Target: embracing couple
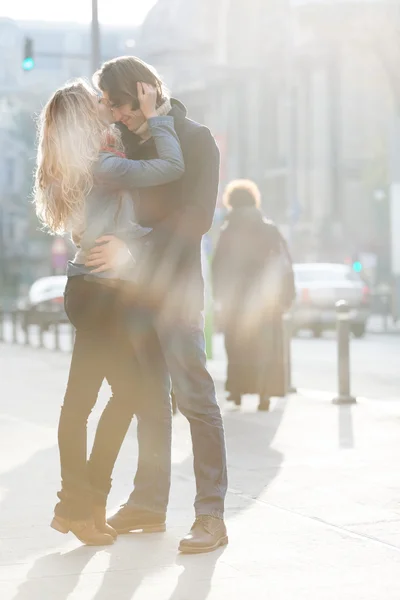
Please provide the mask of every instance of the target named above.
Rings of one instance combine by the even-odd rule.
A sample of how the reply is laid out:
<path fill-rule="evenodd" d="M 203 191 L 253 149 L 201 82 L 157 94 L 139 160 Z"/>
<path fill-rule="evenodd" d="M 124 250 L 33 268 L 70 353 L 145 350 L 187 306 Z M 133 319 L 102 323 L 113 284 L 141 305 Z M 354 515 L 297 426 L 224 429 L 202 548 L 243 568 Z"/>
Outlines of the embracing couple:
<path fill-rule="evenodd" d="M 42 112 L 39 127 L 39 141 L 35 188 L 36 214 L 51 233 L 70 234 L 78 250 L 69 265 L 64 307 L 76 331 L 69 377 L 58 430 L 62 482 L 52 526 L 63 534 L 70 531 L 86 545 L 112 544 L 118 533 L 165 531 L 171 476 L 171 383 L 179 409 L 189 422 L 192 437 L 196 486 L 195 521 L 188 535 L 180 541 L 179 550 L 190 553 L 211 551 L 228 542 L 224 518 L 224 504 L 227 487 L 227 471 L 223 423 L 212 379 L 207 370 L 203 326 L 203 282 L 201 268 L 201 240 L 212 224 L 218 189 L 219 153 L 209 129 L 188 119 L 183 105 L 170 97 L 153 69 L 135 57 L 121 57 L 106 63 L 94 77 L 95 89 L 78 79 L 55 92 Z M 139 456 L 133 492 L 119 511 L 106 522 L 106 504 L 111 485 L 111 475 L 120 449 L 133 417 L 137 418 Z M 87 457 L 87 422 L 105 378 L 113 394 L 100 419 L 89 461 Z"/>

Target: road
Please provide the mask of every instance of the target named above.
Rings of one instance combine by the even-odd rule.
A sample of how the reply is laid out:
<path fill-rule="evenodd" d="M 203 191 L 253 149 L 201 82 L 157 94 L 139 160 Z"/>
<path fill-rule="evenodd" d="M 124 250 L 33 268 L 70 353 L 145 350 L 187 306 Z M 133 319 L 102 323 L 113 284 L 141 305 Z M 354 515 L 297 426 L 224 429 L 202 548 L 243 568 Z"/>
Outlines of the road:
<path fill-rule="evenodd" d="M 368 333 L 364 339 L 351 339 L 351 377 L 353 394 L 369 398 L 380 399 L 400 399 L 400 335 Z M 327 333 L 324 338 L 318 339 L 307 337 L 296 337 L 292 343 L 292 382 L 295 387 L 306 390 L 320 390 L 334 395 L 337 389 L 337 347 L 335 335 Z M 225 370 L 225 355 L 222 336 L 218 335 L 214 340 L 215 358 L 218 363 L 220 376 L 223 377 Z"/>
<path fill-rule="evenodd" d="M 354 395 L 378 399 L 400 398 L 400 337 L 388 335 L 368 335 L 363 340 L 354 339 L 351 343 L 351 371 L 352 391 Z M 327 339 L 294 339 L 293 344 L 293 371 L 292 380 L 295 387 L 330 391 L 337 390 L 337 347 L 335 338 Z"/>
<path fill-rule="evenodd" d="M 377 325 L 372 332 L 368 333 L 364 339 L 351 339 L 351 373 L 352 393 L 357 396 L 378 399 L 395 399 L 400 397 L 400 334 L 386 333 L 380 333 Z M 334 333 L 326 333 L 322 339 L 315 339 L 306 335 L 294 338 L 292 344 L 292 382 L 295 387 L 304 390 L 316 390 L 334 394 L 337 389 L 337 345 Z M 226 368 L 225 363 L 226 359 L 221 335 L 214 335 L 214 355 L 219 367 L 220 378 L 223 378 Z M 64 351 L 70 351 L 72 342 L 72 329 L 64 324 L 60 329 L 60 348 Z M 49 349 L 54 349 L 54 333 L 51 331 L 44 334 L 44 346 Z M 39 344 L 39 335 L 38 328 L 32 326 L 30 334 L 30 343 L 36 348 Z M 8 322 L 5 327 L 5 338 L 11 340 L 11 326 Z M 18 341 L 24 344 L 25 338 L 23 331 L 18 329 Z"/>

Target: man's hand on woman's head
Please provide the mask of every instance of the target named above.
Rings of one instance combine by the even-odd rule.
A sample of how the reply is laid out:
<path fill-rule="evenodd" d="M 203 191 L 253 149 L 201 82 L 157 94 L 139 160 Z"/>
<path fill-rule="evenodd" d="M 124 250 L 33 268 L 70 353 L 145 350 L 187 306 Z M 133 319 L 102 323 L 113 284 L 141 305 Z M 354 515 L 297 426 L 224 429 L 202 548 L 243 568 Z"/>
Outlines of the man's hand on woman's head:
<path fill-rule="evenodd" d="M 108 236 L 104 236 L 96 240 L 97 246 L 95 247 L 89 252 L 85 265 L 93 268 L 92 273 L 99 273 L 111 270 L 117 271 L 118 270 L 133 262 L 134 260 L 126 244 L 115 236 L 109 235 Z"/>
<path fill-rule="evenodd" d="M 157 116 L 156 106 L 157 100 L 157 91 L 155 87 L 151 85 L 146 83 L 138 82 L 137 85 L 138 98 L 140 106 L 140 109 L 146 119 Z"/>

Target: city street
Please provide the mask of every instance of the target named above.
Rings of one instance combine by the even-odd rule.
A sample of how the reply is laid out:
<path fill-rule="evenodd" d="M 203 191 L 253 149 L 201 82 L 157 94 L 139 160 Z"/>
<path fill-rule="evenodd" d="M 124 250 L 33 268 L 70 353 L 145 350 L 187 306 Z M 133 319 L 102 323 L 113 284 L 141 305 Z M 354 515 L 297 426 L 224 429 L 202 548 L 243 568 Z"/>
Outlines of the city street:
<path fill-rule="evenodd" d="M 369 335 L 365 339 L 357 340 L 352 340 L 351 353 L 352 390 L 355 395 L 379 399 L 398 399 L 400 395 L 399 346 L 400 337 L 387 335 Z M 299 388 L 314 389 L 328 391 L 337 390 L 337 374 L 336 370 L 337 358 L 337 350 L 335 338 L 315 340 L 311 339 L 295 339 L 293 343 L 293 384 Z"/>
<path fill-rule="evenodd" d="M 167 534 L 122 536 L 112 548 L 84 548 L 70 535 L 63 537 L 48 527 L 60 480 L 55 432 L 68 369 L 69 353 L 0 344 L 1 384 L 0 443 L 0 599 L 5 600 L 208 600 L 251 598 L 257 600 L 329 599 L 397 600 L 400 592 L 400 478 L 398 464 L 400 398 L 395 398 L 396 380 L 395 368 L 396 336 L 371 334 L 364 340 L 354 342 L 355 393 L 381 400 L 362 398 L 356 407 L 335 407 L 330 401 L 335 381 L 335 340 L 294 340 L 294 380 L 302 394 L 274 401 L 269 415 L 256 413 L 256 398 L 246 398 L 240 411 L 224 402 L 222 341 L 217 335 L 215 359 L 210 363 L 224 411 L 230 478 L 226 512 L 230 543 L 226 549 L 204 556 L 182 556 L 177 553 L 178 541 L 191 525 L 194 488 L 190 440 L 187 424 L 181 414 L 174 419 L 173 482 Z M 129 495 L 137 452 L 134 423 L 125 443 L 115 471 L 109 510 L 115 509 Z M 90 422 L 91 434 L 109 393 L 105 386 Z"/>
<path fill-rule="evenodd" d="M 400 74 L 400 2 L 361 0 L 254 0 L 177 0 L 32 2 L 17 0 L 0 3 L 0 310 L 0 600 L 400 600 Z M 164 439 L 171 427 L 159 405 L 159 356 L 147 355 L 142 338 L 161 348 L 174 381 L 171 492 L 165 532 L 104 536 L 104 515 L 94 510 L 111 455 L 130 425 L 115 466 L 107 510 L 109 518 L 125 505 L 132 491 L 138 459 L 137 426 L 127 386 L 149 407 L 149 422 L 139 428 L 142 482 L 134 497 L 136 510 L 164 511 L 167 501 Z M 86 474 L 85 424 L 92 386 L 98 389 L 96 364 L 109 376 L 117 402 L 108 406 L 111 391 L 104 381 L 88 423 L 88 455 L 102 414 L 107 406 L 98 452 Z M 204 305 L 208 368 L 214 381 L 226 435 L 228 484 L 224 517 L 229 539 L 220 521 L 226 473 L 221 420 L 197 336 L 200 305 Z M 165 528 L 158 515 L 130 513 L 129 506 L 119 532 L 141 524 L 147 532 Z M 73 363 L 60 431 L 59 422 L 73 352 Z M 129 341 L 133 335 L 138 357 L 131 356 Z M 104 547 L 86 546 L 79 542 L 110 542 Z M 215 553 L 180 554 L 217 547 Z M 136 381 L 141 363 L 147 382 Z M 259 391 L 261 395 L 240 395 L 242 390 Z M 63 506 L 52 519 L 60 496 Z M 63 478 L 60 482 L 59 435 Z"/>
<path fill-rule="evenodd" d="M 398 353 L 400 333 L 384 333 L 380 317 L 371 317 L 369 332 L 364 339 L 351 339 L 351 359 L 352 391 L 354 395 L 374 399 L 400 399 L 400 375 Z M 337 349 L 335 332 L 328 332 L 320 339 L 309 338 L 306 333 L 292 340 L 292 384 L 301 391 L 322 391 L 327 394 L 336 392 L 337 386 Z M 226 366 L 223 339 L 222 335 L 215 335 L 213 344 L 214 356 L 213 364 L 221 381 L 224 377 Z M 70 327 L 64 324 L 60 329 L 60 348 L 65 352 L 70 351 L 72 338 Z M 44 334 L 44 346 L 50 349 L 54 348 L 54 333 L 50 331 Z M 31 327 L 30 342 L 35 347 L 39 345 L 39 336 L 37 327 Z M 4 329 L 5 340 L 11 340 L 11 324 L 7 322 Z M 18 329 L 17 337 L 20 343 L 24 343 L 25 337 L 22 330 Z"/>
<path fill-rule="evenodd" d="M 375 399 L 400 399 L 400 386 L 399 351 L 400 335 L 380 333 L 378 327 L 378 319 L 373 319 L 374 326 L 364 339 L 351 339 L 351 359 L 352 391 L 354 395 Z M 334 331 L 319 339 L 305 336 L 293 338 L 292 347 L 292 384 L 301 391 L 322 391 L 328 395 L 334 393 L 337 389 L 337 345 Z M 215 336 L 214 343 L 215 356 L 219 377 L 223 378 L 225 371 L 225 356 L 222 336 Z"/>

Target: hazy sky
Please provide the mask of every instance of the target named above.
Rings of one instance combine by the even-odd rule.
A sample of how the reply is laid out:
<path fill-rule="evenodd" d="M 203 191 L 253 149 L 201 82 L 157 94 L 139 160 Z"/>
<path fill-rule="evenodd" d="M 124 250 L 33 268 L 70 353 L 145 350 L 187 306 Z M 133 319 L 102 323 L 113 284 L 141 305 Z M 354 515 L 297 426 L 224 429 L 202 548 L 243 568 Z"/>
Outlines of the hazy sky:
<path fill-rule="evenodd" d="M 5 17 L 22 20 L 42 20 L 55 21 L 88 22 L 91 18 L 91 0 L 0 0 L 0 17 Z M 157 0 L 98 0 L 99 18 L 102 23 L 113 25 L 133 25 L 140 24 L 151 7 L 155 4 Z"/>

